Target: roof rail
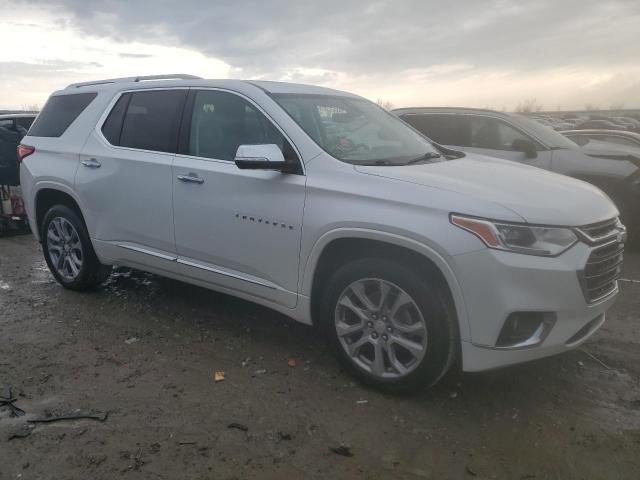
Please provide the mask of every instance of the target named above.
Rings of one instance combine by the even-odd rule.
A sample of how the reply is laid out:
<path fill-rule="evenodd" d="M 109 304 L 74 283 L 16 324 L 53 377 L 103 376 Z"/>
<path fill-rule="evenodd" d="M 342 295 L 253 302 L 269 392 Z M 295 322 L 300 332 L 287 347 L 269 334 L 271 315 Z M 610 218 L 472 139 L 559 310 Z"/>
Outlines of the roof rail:
<path fill-rule="evenodd" d="M 99 85 L 117 83 L 125 83 L 146 81 L 153 80 L 167 80 L 176 79 L 181 80 L 198 79 L 202 79 L 202 77 L 186 74 L 162 74 L 160 75 L 155 75 L 131 77 L 125 77 L 86 82 L 74 83 L 67 86 L 66 89 L 77 88 Z"/>

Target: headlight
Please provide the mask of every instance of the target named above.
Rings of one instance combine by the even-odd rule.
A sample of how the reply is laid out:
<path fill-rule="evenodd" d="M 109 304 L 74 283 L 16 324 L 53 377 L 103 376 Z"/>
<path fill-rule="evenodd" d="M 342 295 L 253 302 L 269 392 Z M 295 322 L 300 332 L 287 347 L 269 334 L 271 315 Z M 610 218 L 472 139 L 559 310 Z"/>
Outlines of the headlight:
<path fill-rule="evenodd" d="M 558 227 L 534 226 L 507 223 L 474 218 L 457 215 L 451 215 L 451 223 L 477 236 L 490 248 L 525 254 L 543 256 L 556 256 L 565 251 L 576 243 L 578 239 L 576 235 L 571 229 Z"/>

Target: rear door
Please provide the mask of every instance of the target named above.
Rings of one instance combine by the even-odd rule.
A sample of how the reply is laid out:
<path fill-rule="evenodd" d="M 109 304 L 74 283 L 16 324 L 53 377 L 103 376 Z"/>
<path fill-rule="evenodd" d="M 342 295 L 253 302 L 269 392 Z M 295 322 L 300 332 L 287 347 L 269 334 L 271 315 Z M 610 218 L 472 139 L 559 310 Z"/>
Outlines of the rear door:
<path fill-rule="evenodd" d="M 464 150 L 498 158 L 511 160 L 549 170 L 551 169 L 552 151 L 547 149 L 536 140 L 518 128 L 500 119 L 483 115 L 464 114 L 460 116 L 467 122 L 468 138 Z M 523 140 L 534 143 L 537 147 L 537 158 L 528 158 L 523 152 L 514 150 L 513 145 L 516 140 Z"/>
<path fill-rule="evenodd" d="M 296 306 L 301 232 L 305 193 L 305 175 L 263 170 L 241 170 L 233 163 L 239 144 L 277 144 L 287 160 L 301 162 L 292 144 L 258 106 L 246 98 L 225 90 L 192 90 L 185 114 L 181 152 L 175 159 L 173 175 L 174 221 L 179 271 L 184 275 L 234 291 L 260 297 L 291 308 Z"/>
<path fill-rule="evenodd" d="M 152 266 L 167 270 L 175 269 L 175 250 L 172 197 L 172 164 L 177 145 L 179 123 L 187 93 L 187 89 L 154 89 L 123 93 L 119 96 L 108 113 L 91 134 L 82 152 L 76 179 L 76 188 L 81 200 L 91 235 L 98 254 L 113 260 Z"/>

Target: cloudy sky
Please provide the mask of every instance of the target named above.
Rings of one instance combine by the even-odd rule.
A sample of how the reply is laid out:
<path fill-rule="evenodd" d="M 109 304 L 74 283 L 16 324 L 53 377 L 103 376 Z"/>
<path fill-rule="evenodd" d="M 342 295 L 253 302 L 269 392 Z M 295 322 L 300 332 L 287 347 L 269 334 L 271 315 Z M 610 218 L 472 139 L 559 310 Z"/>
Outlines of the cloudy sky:
<path fill-rule="evenodd" d="M 182 72 L 210 78 L 256 78 L 317 84 L 351 91 L 374 100 L 383 99 L 397 106 L 438 105 L 487 107 L 512 109 L 525 100 L 534 98 L 548 110 L 582 108 L 586 105 L 640 107 L 640 0 L 317 0 L 182 0 L 178 3 L 160 0 L 0 0 L 0 30 L 3 40 L 0 50 L 0 109 L 42 105 L 50 92 L 72 82 L 120 76 Z"/>

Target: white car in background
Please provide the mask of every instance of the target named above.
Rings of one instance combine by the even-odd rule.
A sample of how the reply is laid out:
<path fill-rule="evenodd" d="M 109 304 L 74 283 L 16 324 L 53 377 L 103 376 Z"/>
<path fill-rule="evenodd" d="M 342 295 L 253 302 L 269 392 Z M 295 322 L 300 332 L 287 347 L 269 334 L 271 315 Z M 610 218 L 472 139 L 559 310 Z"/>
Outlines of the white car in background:
<path fill-rule="evenodd" d="M 440 148 L 376 105 L 350 93 L 310 86 L 260 81 L 205 80 L 183 75 L 108 80 L 72 85 L 52 95 L 20 147 L 22 185 L 30 220 L 52 274 L 67 289 L 84 290 L 101 283 L 112 265 L 126 265 L 241 297 L 265 305 L 304 323 L 316 325 L 326 333 L 343 364 L 362 381 L 388 390 L 408 390 L 436 383 L 459 357 L 465 371 L 478 371 L 558 354 L 580 345 L 605 322 L 605 313 L 615 300 L 625 234 L 615 206 L 597 187 L 527 166 Z"/>
<path fill-rule="evenodd" d="M 603 150 L 616 150 L 636 156 L 640 159 L 640 133 L 631 132 L 616 130 L 567 130 L 560 132 L 580 146 L 586 154 L 595 154 Z"/>

